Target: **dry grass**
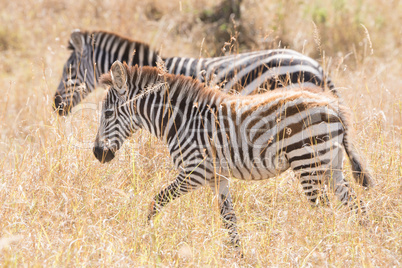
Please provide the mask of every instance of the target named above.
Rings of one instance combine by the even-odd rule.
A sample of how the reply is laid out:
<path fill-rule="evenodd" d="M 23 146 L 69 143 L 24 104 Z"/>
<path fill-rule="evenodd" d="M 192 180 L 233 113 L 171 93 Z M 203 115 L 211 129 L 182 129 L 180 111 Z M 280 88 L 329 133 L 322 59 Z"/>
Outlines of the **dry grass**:
<path fill-rule="evenodd" d="M 359 195 L 368 203 L 370 224 L 362 227 L 346 216 L 344 209 L 339 209 L 334 200 L 330 208 L 310 208 L 296 180 L 288 173 L 273 180 L 251 183 L 232 181 L 232 192 L 245 254 L 244 260 L 236 258 L 228 245 L 227 234 L 222 228 L 215 200 L 208 189 L 203 189 L 173 202 L 156 218 L 154 228 L 146 224 L 148 208 L 153 196 L 176 175 L 164 146 L 145 132 L 137 133 L 124 147 L 112 163 L 103 166 L 96 160 L 90 149 L 97 126 L 94 111 L 90 109 L 75 113 L 68 119 L 58 117 L 51 109 L 52 98 L 59 81 L 62 67 L 68 55 L 65 46 L 73 28 L 111 30 L 150 43 L 166 56 L 175 55 L 192 56 L 216 54 L 222 46 L 208 42 L 208 27 L 197 20 L 204 6 L 211 8 L 214 1 L 173 1 L 149 0 L 128 4 L 121 1 L 1 1 L 0 36 L 0 137 L 0 266 L 218 266 L 222 267 L 239 266 L 402 266 L 402 94 L 401 21 L 402 7 L 399 1 L 368 0 L 364 1 L 279 1 L 275 4 L 252 0 L 243 0 L 243 24 L 255 37 L 254 49 L 286 45 L 315 57 L 326 56 L 324 64 L 330 69 L 335 83 L 341 90 L 346 101 L 353 109 L 359 146 L 368 159 L 376 178 L 377 187 L 367 192 L 355 185 Z M 314 24 L 322 42 L 319 52 L 314 41 Z M 88 98 L 87 102 L 97 103 L 102 94 L 102 89 Z M 235 48 L 242 51 L 247 45 Z"/>

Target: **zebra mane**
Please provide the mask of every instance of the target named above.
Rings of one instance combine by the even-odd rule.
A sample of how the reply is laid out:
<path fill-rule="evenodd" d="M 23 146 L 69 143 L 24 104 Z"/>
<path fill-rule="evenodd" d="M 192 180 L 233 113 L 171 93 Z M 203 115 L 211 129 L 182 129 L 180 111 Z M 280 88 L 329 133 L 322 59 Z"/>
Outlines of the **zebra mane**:
<path fill-rule="evenodd" d="M 125 63 L 123 63 L 128 76 L 127 81 L 131 81 L 130 85 L 140 85 L 140 92 L 133 98 L 137 99 L 158 91 L 166 87 L 171 88 L 175 88 L 175 91 L 171 94 L 187 96 L 185 97 L 197 101 L 201 101 L 216 95 L 224 95 L 229 98 L 233 98 L 236 97 L 208 87 L 205 84 L 193 78 L 182 75 L 175 75 L 167 73 L 156 67 L 151 67 L 147 66 L 141 67 L 137 65 L 133 66 L 129 66 Z M 113 87 L 113 81 L 110 72 L 102 75 L 100 78 L 100 84 L 108 87 Z M 132 88 L 128 90 L 137 90 Z M 132 101 L 131 99 L 127 101 Z"/>
<path fill-rule="evenodd" d="M 121 42 L 126 41 L 133 43 L 140 44 L 146 47 L 150 48 L 150 45 L 146 43 L 132 39 L 122 35 L 112 32 L 102 30 L 96 31 L 88 31 L 84 30 L 79 32 L 84 36 L 88 43 L 92 38 L 92 36 L 105 35 L 114 36 L 119 39 L 120 39 Z M 72 45 L 69 40 L 67 47 L 70 50 L 74 50 L 74 49 L 73 45 Z"/>

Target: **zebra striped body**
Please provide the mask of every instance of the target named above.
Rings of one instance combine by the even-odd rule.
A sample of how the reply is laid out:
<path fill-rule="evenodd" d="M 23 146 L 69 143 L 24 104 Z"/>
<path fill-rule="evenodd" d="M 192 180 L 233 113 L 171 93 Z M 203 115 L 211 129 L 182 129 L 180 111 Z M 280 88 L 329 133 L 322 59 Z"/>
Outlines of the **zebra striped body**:
<path fill-rule="evenodd" d="M 193 58 L 166 58 L 166 64 L 168 72 L 177 75 L 181 74 L 195 78 L 211 86 L 217 85 L 222 88 L 225 93 L 235 89 L 243 95 L 250 95 L 254 93 L 259 93 L 258 89 L 265 89 L 272 90 L 283 87 L 290 88 L 296 87 L 298 88 L 302 87 L 306 88 L 319 86 L 323 88 L 327 87 L 336 94 L 334 86 L 329 78 L 324 75 L 323 70 L 319 63 L 314 60 L 295 51 L 288 49 L 277 49 L 273 50 L 264 50 L 220 57 L 195 59 Z"/>
<path fill-rule="evenodd" d="M 272 90 L 281 87 L 304 86 L 308 87 L 313 85 L 328 88 L 336 94 L 333 84 L 324 74 L 321 66 L 314 60 L 295 51 L 286 49 L 278 49 L 274 50 L 266 50 L 213 58 L 203 58 L 199 59 L 174 57 L 165 59 L 165 66 L 170 73 L 181 74 L 195 78 L 212 86 L 217 84 L 227 92 L 232 89 L 239 91 L 244 95 L 258 93 L 259 88 Z M 71 36 L 69 47 L 73 52 L 64 66 L 62 78 L 55 95 L 55 102 L 54 107 L 62 115 L 67 113 L 93 90 L 100 75 L 109 71 L 111 65 L 116 60 L 139 66 L 156 66 L 157 55 L 148 45 L 125 38 L 112 33 L 104 32 L 97 32 L 91 33 L 75 31 Z"/>
<path fill-rule="evenodd" d="M 150 218 L 163 206 L 173 199 L 207 184 L 218 194 L 225 225 L 229 230 L 232 242 L 238 245 L 239 240 L 236 228 L 236 219 L 231 202 L 227 177 L 233 177 L 245 180 L 259 180 L 274 177 L 290 167 L 300 179 L 308 199 L 314 204 L 318 201 L 327 201 L 322 185 L 326 183 L 333 189 L 341 201 L 355 210 L 359 208 L 365 213 L 365 208 L 362 202 L 358 202 L 342 173 L 344 149 L 348 154 L 356 177 L 363 186 L 369 186 L 371 180 L 355 151 L 348 135 L 348 125 L 344 110 L 333 97 L 320 95 L 304 91 L 280 91 L 267 93 L 262 95 L 241 97 L 225 94 L 219 91 L 206 88 L 195 80 L 181 76 L 160 75 L 156 68 L 143 68 L 123 66 L 119 61 L 112 65 L 111 73 L 102 76 L 102 82 L 110 87 L 102 108 L 101 120 L 94 147 L 94 154 L 99 161 L 107 162 L 113 159 L 115 153 L 123 143 L 136 129 L 144 128 L 166 142 L 171 156 L 180 173 L 174 182 L 156 196 Z"/>

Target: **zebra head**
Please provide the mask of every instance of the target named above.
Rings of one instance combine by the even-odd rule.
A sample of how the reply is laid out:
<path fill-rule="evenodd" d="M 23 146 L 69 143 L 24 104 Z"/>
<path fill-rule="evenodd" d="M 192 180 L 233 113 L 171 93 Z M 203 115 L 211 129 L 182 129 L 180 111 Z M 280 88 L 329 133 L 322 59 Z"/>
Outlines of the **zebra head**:
<path fill-rule="evenodd" d="M 62 78 L 60 82 L 54 97 L 54 109 L 61 115 L 65 115 L 69 113 L 74 105 L 75 105 L 94 88 L 94 66 L 92 58 L 92 47 L 90 34 L 81 32 L 77 30 L 71 33 L 71 35 L 68 48 L 72 50 L 72 52 L 69 58 L 63 68 Z"/>
<path fill-rule="evenodd" d="M 110 75 L 106 74 L 101 79 L 102 83 L 109 88 L 102 104 L 102 109 L 100 117 L 100 121 L 96 138 L 93 149 L 95 157 L 102 163 L 111 161 L 114 157 L 117 150 L 119 150 L 123 143 L 140 125 L 135 117 L 135 113 L 133 107 L 127 98 L 128 92 L 128 87 L 127 83 L 128 75 L 126 67 L 121 62 L 117 61 L 111 67 Z"/>

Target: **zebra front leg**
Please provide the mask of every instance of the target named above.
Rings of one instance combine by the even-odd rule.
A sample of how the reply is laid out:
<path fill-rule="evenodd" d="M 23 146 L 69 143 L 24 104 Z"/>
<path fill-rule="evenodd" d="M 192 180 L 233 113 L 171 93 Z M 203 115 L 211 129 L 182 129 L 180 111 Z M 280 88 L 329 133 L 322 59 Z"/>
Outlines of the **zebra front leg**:
<path fill-rule="evenodd" d="M 151 207 L 150 212 L 148 216 L 148 222 L 166 205 L 171 201 L 189 192 L 197 189 L 204 185 L 205 181 L 203 177 L 199 176 L 198 173 L 193 172 L 193 169 L 187 168 L 188 172 L 181 171 L 174 181 L 155 196 L 153 202 L 151 203 Z"/>
<path fill-rule="evenodd" d="M 230 194 L 229 187 L 227 179 L 219 177 L 217 179 L 210 182 L 210 186 L 214 193 L 218 195 L 218 199 L 220 212 L 225 228 L 228 230 L 231 243 L 237 248 L 241 247 L 240 246 L 240 240 L 239 235 L 237 229 L 237 219 L 234 211 Z"/>

